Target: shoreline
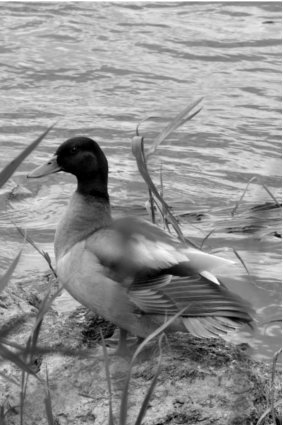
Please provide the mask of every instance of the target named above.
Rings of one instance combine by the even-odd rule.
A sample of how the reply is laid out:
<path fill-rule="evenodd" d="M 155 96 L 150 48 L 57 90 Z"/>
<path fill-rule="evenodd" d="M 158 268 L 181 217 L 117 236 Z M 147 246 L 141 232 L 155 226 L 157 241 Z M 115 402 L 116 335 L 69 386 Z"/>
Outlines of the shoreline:
<path fill-rule="evenodd" d="M 271 373 L 272 365 L 251 359 L 247 353 L 247 344 L 236 346 L 219 339 L 199 339 L 183 333 L 168 336 L 162 346 L 161 366 L 157 382 L 143 424 L 148 425 L 202 424 L 207 425 L 216 423 L 220 425 L 257 424 L 261 415 L 268 411 L 273 396 L 276 418 L 280 416 L 278 402 L 281 392 L 281 364 L 276 364 L 274 380 L 271 386 Z M 53 304 L 45 314 L 37 345 L 48 349 L 49 353 L 36 353 L 32 359 L 32 367 L 37 376 L 46 381 L 47 370 L 55 425 L 69 425 L 90 424 L 103 425 L 108 423 L 109 399 L 99 327 L 103 330 L 104 338 L 109 338 L 114 331 L 114 326 L 83 307 L 76 308 L 71 312 L 58 313 Z M 29 287 L 21 291 L 21 301 L 18 295 L 18 288 L 11 282 L 0 297 L 0 307 L 3 328 L 16 324 L 20 317 L 24 317 L 13 330 L 8 339 L 22 345 L 26 343 L 33 327 L 42 295 L 42 287 L 48 287 L 51 277 L 46 275 L 40 285 L 35 281 L 29 294 Z M 133 425 L 148 388 L 155 374 L 159 357 L 158 342 L 153 340 L 141 353 L 133 367 L 129 394 L 128 423 Z M 14 382 L 21 381 L 22 372 L 16 365 L 6 362 L 1 365 L 1 370 L 9 379 L 0 378 L 0 403 L 5 413 L 5 425 L 20 425 L 20 388 Z M 48 424 L 44 404 L 45 395 L 43 386 L 30 375 L 28 382 L 24 406 L 24 425 Z M 121 402 L 121 393 L 129 366 L 129 361 L 110 354 L 110 371 L 112 387 L 112 399 L 114 416 L 118 418 Z M 267 413 L 260 425 L 273 424 L 271 414 Z M 55 284 L 51 292 L 56 291 Z"/>

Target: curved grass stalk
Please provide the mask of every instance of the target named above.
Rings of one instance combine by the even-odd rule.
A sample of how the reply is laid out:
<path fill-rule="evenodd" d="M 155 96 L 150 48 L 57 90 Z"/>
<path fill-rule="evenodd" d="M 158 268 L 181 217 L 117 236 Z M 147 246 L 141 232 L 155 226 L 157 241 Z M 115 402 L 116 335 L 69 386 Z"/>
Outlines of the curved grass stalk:
<path fill-rule="evenodd" d="M 236 202 L 235 206 L 231 212 L 231 215 L 234 216 L 237 210 L 245 195 L 247 191 L 249 186 L 252 182 L 256 180 L 256 177 L 252 177 L 248 182 L 239 200 L 239 201 Z"/>
<path fill-rule="evenodd" d="M 178 223 L 176 219 L 170 211 L 169 207 L 159 193 L 150 176 L 148 170 L 144 154 L 144 148 L 143 150 L 144 143 L 143 138 L 139 136 L 135 136 L 132 141 L 132 150 L 136 160 L 138 168 L 149 189 L 151 190 L 153 194 L 159 201 L 163 207 L 167 215 L 169 221 L 172 225 L 180 240 L 186 246 L 186 239 L 193 247 L 197 248 L 197 246 L 191 241 L 184 237 L 182 232 L 179 227 Z"/>
<path fill-rule="evenodd" d="M 1 276 L 0 283 L 0 292 L 3 291 L 8 284 L 9 281 L 20 259 L 22 250 L 19 253 L 12 262 L 8 269 L 2 277 Z"/>
<path fill-rule="evenodd" d="M 234 216 L 245 195 L 248 189 L 249 185 L 253 182 L 258 182 L 269 195 L 272 199 L 277 207 L 280 208 L 281 206 L 281 205 L 276 198 L 264 183 L 261 182 L 261 179 L 255 176 L 251 178 L 250 178 L 239 200 L 240 201 L 237 201 L 234 208 L 232 209 L 231 214 L 233 216 Z"/>
<path fill-rule="evenodd" d="M 232 250 L 235 255 L 243 266 L 245 270 L 247 273 L 249 279 L 251 283 L 255 286 L 256 286 L 256 283 L 254 279 L 250 273 L 250 272 L 247 266 L 242 258 L 236 249 L 232 248 Z"/>
<path fill-rule="evenodd" d="M 101 328 L 100 329 L 100 334 L 102 342 L 103 351 L 105 363 L 105 369 L 107 385 L 108 389 L 109 399 L 109 410 L 108 421 L 108 425 L 115 425 L 114 422 L 113 412 L 112 405 L 112 388 L 111 384 L 110 371 L 108 354 L 103 334 Z"/>
<path fill-rule="evenodd" d="M 171 121 L 169 123 L 154 140 L 152 145 L 149 149 L 146 155 L 146 159 L 148 159 L 150 155 L 154 154 L 157 148 L 171 133 L 186 122 L 190 120 L 200 112 L 201 108 L 200 108 L 195 112 L 191 114 L 189 113 L 202 101 L 203 97 L 202 97 L 197 100 L 188 106 L 183 110 Z"/>
<path fill-rule="evenodd" d="M 132 140 L 132 151 L 135 157 L 139 171 L 148 186 L 151 209 L 152 221 L 155 222 L 154 205 L 154 197 L 161 203 L 164 220 L 170 222 L 181 242 L 185 245 L 188 243 L 195 248 L 199 248 L 194 243 L 187 238 L 185 238 L 180 228 L 176 219 L 170 211 L 169 207 L 163 198 L 162 194 L 159 193 L 149 174 L 147 166 L 147 160 L 149 156 L 154 154 L 159 145 L 175 130 L 186 122 L 190 120 L 200 112 L 201 108 L 196 111 L 191 113 L 194 108 L 201 102 L 202 98 L 199 98 L 198 100 L 188 106 L 175 117 L 161 132 L 154 140 L 152 145 L 148 150 L 146 154 L 144 152 L 144 141 L 143 137 L 139 136 L 139 126 L 137 126 L 136 135 Z"/>
<path fill-rule="evenodd" d="M 281 206 L 277 199 L 276 198 L 268 188 L 265 184 L 262 184 L 262 186 L 265 190 L 270 196 L 273 200 L 277 207 L 281 207 Z"/>
<path fill-rule="evenodd" d="M 10 350 L 2 344 L 0 344 L 0 356 L 6 360 L 7 360 L 13 363 L 20 369 L 24 371 L 29 374 L 33 375 L 35 377 L 40 380 L 41 379 L 37 377 L 35 373 L 27 363 L 23 360 L 21 356 Z"/>
<path fill-rule="evenodd" d="M 23 230 L 23 229 L 14 224 L 16 228 L 21 235 L 21 236 L 25 237 L 25 240 L 30 243 L 30 244 L 46 261 L 49 267 L 55 278 L 57 278 L 57 274 L 55 270 L 52 265 L 50 256 L 49 255 L 46 251 L 40 249 L 30 236 L 27 235 Z"/>
<path fill-rule="evenodd" d="M 274 354 L 273 359 L 272 366 L 271 381 L 270 400 L 271 407 L 271 411 L 272 417 L 274 424 L 276 424 L 275 410 L 274 395 L 274 382 L 275 378 L 276 364 L 279 356 L 282 352 L 282 348 L 281 348 Z"/>
<path fill-rule="evenodd" d="M 201 243 L 200 249 L 202 249 L 205 243 L 211 235 L 211 234 L 215 232 L 215 229 L 212 229 L 204 238 Z"/>
<path fill-rule="evenodd" d="M 48 421 L 48 425 L 55 425 L 53 412 L 52 409 L 52 403 L 50 390 L 49 381 L 48 370 L 46 365 L 46 376 L 45 395 L 44 402 L 45 406 L 46 416 Z"/>
<path fill-rule="evenodd" d="M 161 117 L 157 116 L 150 116 L 145 118 L 137 124 L 136 129 L 136 136 L 139 136 L 139 127 L 145 122 L 149 120 L 156 119 L 161 119 Z"/>
<path fill-rule="evenodd" d="M 257 422 L 256 425 L 260 425 L 264 422 L 263 421 L 267 416 L 268 415 L 272 412 L 272 408 L 270 407 L 266 409 Z M 283 401 L 279 400 L 274 404 L 274 408 L 280 405 L 282 402 Z M 274 425 L 276 425 L 276 422 L 273 422 Z"/>
<path fill-rule="evenodd" d="M 159 356 L 157 368 L 154 376 L 149 387 L 139 412 L 138 416 L 136 420 L 135 425 L 142 425 L 142 421 L 146 413 L 147 408 L 157 382 L 158 377 L 160 373 L 161 364 L 162 356 L 162 351 L 161 346 L 162 348 L 162 342 L 163 334 L 162 334 L 159 339 Z"/>
<path fill-rule="evenodd" d="M 0 172 L 0 187 L 2 187 L 15 171 L 23 161 L 37 146 L 46 136 L 50 131 L 56 124 L 58 122 L 56 122 L 49 127 L 48 127 L 46 131 L 42 134 L 34 141 L 30 144 L 13 160 Z"/>
<path fill-rule="evenodd" d="M 190 305 L 188 305 L 181 310 L 173 316 L 167 321 L 150 334 L 139 346 L 134 353 L 130 363 L 129 370 L 125 382 L 125 386 L 123 391 L 122 396 L 120 411 L 120 420 L 119 425 L 126 425 L 127 418 L 128 402 L 129 385 L 132 373 L 133 366 L 135 361 L 137 357 L 144 348 L 151 340 L 155 338 L 161 334 L 179 317 L 188 309 Z"/>

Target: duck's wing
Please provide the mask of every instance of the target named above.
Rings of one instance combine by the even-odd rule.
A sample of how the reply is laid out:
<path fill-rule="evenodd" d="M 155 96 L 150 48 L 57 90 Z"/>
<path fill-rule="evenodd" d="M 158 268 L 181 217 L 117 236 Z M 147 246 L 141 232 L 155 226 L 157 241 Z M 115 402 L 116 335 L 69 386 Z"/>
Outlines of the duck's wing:
<path fill-rule="evenodd" d="M 224 259 L 184 245 L 158 227 L 144 220 L 133 218 L 125 218 L 114 221 L 112 226 L 98 231 L 93 234 L 87 239 L 86 248 L 94 253 L 104 266 L 108 266 L 112 271 L 125 276 L 135 276 L 141 274 L 155 275 L 157 273 L 172 274 L 178 276 L 187 276 L 191 274 L 200 273 L 208 276 L 217 283 L 217 279 L 209 273 L 219 266 L 231 265 L 233 262 Z"/>
<path fill-rule="evenodd" d="M 227 289 L 210 273 L 213 267 L 228 263 L 226 260 L 181 245 L 179 241 L 167 234 L 157 227 L 139 219 L 128 218 L 115 221 L 111 227 L 104 228 L 92 234 L 86 241 L 85 248 L 93 253 L 103 266 L 106 273 L 117 282 L 127 287 L 127 291 L 130 301 L 141 314 L 172 316 L 187 307 L 181 318 L 185 328 L 195 336 L 204 337 L 222 336 L 242 325 L 243 322 L 251 322 L 249 308 L 246 303 Z"/>
<path fill-rule="evenodd" d="M 232 293 L 222 285 L 218 285 L 200 275 L 189 276 L 185 277 L 174 277 L 166 275 L 142 281 L 141 279 L 131 285 L 129 292 L 130 299 L 144 314 L 172 316 L 187 307 L 181 318 L 186 329 L 195 336 L 202 337 L 210 337 L 225 336 L 228 332 L 233 331 L 238 328 L 244 323 L 248 323 L 252 321 L 250 306 L 239 297 Z"/>

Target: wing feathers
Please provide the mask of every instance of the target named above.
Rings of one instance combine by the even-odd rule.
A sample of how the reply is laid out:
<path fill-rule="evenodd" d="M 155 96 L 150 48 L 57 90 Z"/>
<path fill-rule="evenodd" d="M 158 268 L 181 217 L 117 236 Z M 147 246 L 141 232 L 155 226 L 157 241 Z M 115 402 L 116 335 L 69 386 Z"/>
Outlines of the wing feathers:
<path fill-rule="evenodd" d="M 242 321 L 247 322 L 251 321 L 248 304 L 238 297 L 230 292 L 223 286 L 214 283 L 199 275 L 194 277 L 180 278 L 173 278 L 163 275 L 163 279 L 159 278 L 149 279 L 146 282 L 141 280 L 130 288 L 129 293 L 130 298 L 138 308 L 147 313 L 154 314 L 174 314 L 187 306 L 189 306 L 182 318 L 198 318 L 198 320 L 189 321 L 185 326 L 194 329 L 194 334 L 203 334 L 208 331 L 217 335 L 222 332 L 226 333 L 229 328 L 235 329 L 239 326 L 233 322 Z M 204 326 L 206 331 L 202 330 Z"/>
<path fill-rule="evenodd" d="M 187 319 L 183 319 L 184 324 L 188 331 L 195 336 L 202 338 L 206 338 L 217 337 L 217 333 L 215 333 L 211 331 L 197 318 L 185 318 Z"/>
<path fill-rule="evenodd" d="M 200 318 L 193 318 L 183 318 L 183 322 L 188 331 L 195 336 L 205 338 L 220 337 L 218 336 L 224 337 L 228 333 L 236 330 L 242 323 L 233 322 L 228 319 L 223 320 L 223 318 L 216 317 Z"/>

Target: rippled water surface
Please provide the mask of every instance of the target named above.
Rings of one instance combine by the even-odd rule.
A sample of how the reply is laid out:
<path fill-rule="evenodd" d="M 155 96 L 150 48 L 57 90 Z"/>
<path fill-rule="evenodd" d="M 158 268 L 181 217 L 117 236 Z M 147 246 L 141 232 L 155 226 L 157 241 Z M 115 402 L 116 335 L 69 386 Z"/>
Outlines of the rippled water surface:
<path fill-rule="evenodd" d="M 0 191 L 1 206 L 0 227 L 1 231 L 0 268 L 4 271 L 21 246 L 21 239 L 14 227 L 14 223 L 28 230 L 29 235 L 53 257 L 53 238 L 56 225 L 74 188 L 74 178 L 61 174 L 35 181 L 26 181 L 26 173 L 44 161 L 65 138 L 81 134 L 95 138 L 105 150 L 110 164 L 110 190 L 114 213 L 126 212 L 146 216 L 145 204 L 147 193 L 131 153 L 131 141 L 137 123 L 147 116 L 158 116 L 163 118 L 143 124 L 140 130 L 148 140 L 158 133 L 167 121 L 194 99 L 204 96 L 202 112 L 163 143 L 151 166 L 154 179 L 158 184 L 161 161 L 165 198 L 180 216 L 184 231 L 199 244 L 210 231 L 214 230 L 203 246 L 208 250 L 219 249 L 225 257 L 235 258 L 232 248 L 236 249 L 249 271 L 250 277 L 240 262 L 222 276 L 224 281 L 253 303 L 259 323 L 252 343 L 256 357 L 270 357 L 279 345 L 279 329 L 281 281 L 280 250 L 280 208 L 260 208 L 267 202 L 275 204 L 274 199 L 261 187 L 263 183 L 280 203 L 281 200 L 281 3 L 137 3 L 58 2 L 54 3 L 0 3 L 0 30 L 1 152 L 0 167 L 5 166 L 22 149 L 50 125 L 59 119 L 55 128 Z M 23 286 L 46 271 L 46 263 L 31 247 L 27 246 L 14 278 Z M 234 216 L 231 212 L 251 177 L 255 177 Z M 62 296 L 61 305 L 69 306 L 68 297 Z"/>

